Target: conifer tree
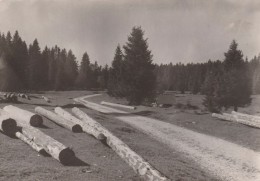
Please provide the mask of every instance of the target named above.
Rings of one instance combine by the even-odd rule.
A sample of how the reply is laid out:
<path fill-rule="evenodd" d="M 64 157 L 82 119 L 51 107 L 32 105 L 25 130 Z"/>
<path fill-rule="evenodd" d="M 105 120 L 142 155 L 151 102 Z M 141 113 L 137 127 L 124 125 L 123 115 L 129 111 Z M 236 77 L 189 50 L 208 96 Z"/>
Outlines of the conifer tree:
<path fill-rule="evenodd" d="M 139 104 L 147 100 L 151 101 L 155 98 L 156 78 L 154 72 L 155 66 L 152 62 L 152 56 L 151 52 L 148 48 L 147 39 L 144 39 L 144 33 L 141 27 L 134 27 L 129 37 L 128 36 L 128 41 L 124 47 L 125 54 L 124 67 L 123 77 L 125 92 L 126 97 L 130 104 Z"/>
<path fill-rule="evenodd" d="M 29 74 L 29 88 L 32 90 L 37 90 L 39 89 L 41 85 L 40 78 L 40 74 L 39 69 L 41 69 L 40 65 L 41 57 L 41 53 L 39 45 L 37 40 L 36 38 L 33 42 L 33 44 L 29 46 L 29 68 L 28 66 Z"/>
<path fill-rule="evenodd" d="M 111 95 L 116 96 L 123 96 L 123 77 L 123 54 L 121 50 L 120 45 L 118 45 L 115 52 L 114 58 L 112 62 L 112 66 L 110 70 L 109 71 L 108 89 L 108 93 Z"/>
<path fill-rule="evenodd" d="M 76 79 L 78 72 L 78 67 L 76 62 L 76 58 L 72 51 L 70 50 L 69 50 L 66 61 L 64 67 L 66 83 L 66 87 L 67 89 L 70 88 L 70 89 L 74 87 L 74 83 Z"/>
<path fill-rule="evenodd" d="M 225 70 L 224 78 L 225 82 L 221 84 L 222 88 L 226 92 L 223 92 L 222 102 L 222 106 L 226 108 L 230 107 L 230 106 L 234 107 L 234 110 L 237 111 L 239 106 L 243 106 L 250 103 L 251 101 L 251 97 L 250 99 L 252 89 L 252 85 L 251 80 L 249 76 L 249 72 L 245 62 L 243 59 L 243 55 L 242 51 L 237 49 L 238 45 L 235 40 L 233 40 L 228 51 L 224 54 L 225 56 L 224 64 Z"/>
<path fill-rule="evenodd" d="M 83 55 L 82 60 L 80 64 L 79 71 L 76 81 L 76 86 L 79 88 L 83 89 L 90 88 L 91 72 L 89 56 L 88 55 L 86 51 Z"/>

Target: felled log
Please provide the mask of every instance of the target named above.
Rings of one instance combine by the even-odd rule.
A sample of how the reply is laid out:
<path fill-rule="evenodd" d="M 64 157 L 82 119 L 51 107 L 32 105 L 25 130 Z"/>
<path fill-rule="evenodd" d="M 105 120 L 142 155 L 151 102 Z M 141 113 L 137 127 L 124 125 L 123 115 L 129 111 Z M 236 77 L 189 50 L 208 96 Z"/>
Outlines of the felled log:
<path fill-rule="evenodd" d="M 247 120 L 253 122 L 260 123 L 260 116 L 257 116 L 246 114 L 233 111 L 232 110 L 231 114 L 238 117 L 238 118 Z"/>
<path fill-rule="evenodd" d="M 78 124 L 74 123 L 69 120 L 67 120 L 60 116 L 52 112 L 41 107 L 36 107 L 35 110 L 35 112 L 45 117 L 59 125 L 72 131 L 73 132 L 82 132 L 82 127 Z"/>
<path fill-rule="evenodd" d="M 84 132 L 93 136 L 97 139 L 102 141 L 106 139 L 106 138 L 103 133 L 102 133 L 96 129 L 92 127 L 89 126 L 81 120 L 77 118 L 71 114 L 60 107 L 56 107 L 55 109 L 55 113 L 64 118 L 65 119 L 66 119 L 76 124 L 79 124 L 82 128 L 82 129 Z"/>
<path fill-rule="evenodd" d="M 50 100 L 50 99 L 44 96 L 41 97 L 48 103 L 52 102 Z"/>
<path fill-rule="evenodd" d="M 212 116 L 213 117 L 219 118 L 219 119 L 231 121 L 236 122 L 249 126 L 257 128 L 260 128 L 260 123 L 256 122 L 250 121 L 243 119 L 243 117 L 238 117 L 240 116 L 224 113 L 223 115 L 221 114 L 217 114 L 213 113 Z"/>
<path fill-rule="evenodd" d="M 24 142 L 29 145 L 35 150 L 41 154 L 43 154 L 45 151 L 43 147 L 43 146 L 36 144 L 33 139 L 30 139 L 24 135 L 22 133 L 17 131 L 15 134 L 15 136 Z"/>
<path fill-rule="evenodd" d="M 29 139 L 33 141 L 33 142 L 41 147 L 43 147 L 45 151 L 51 155 L 54 158 L 64 164 L 65 164 L 69 163 L 71 159 L 75 157 L 75 153 L 69 148 L 64 145 L 51 137 L 45 134 L 39 130 L 33 127 L 29 126 L 24 126 L 26 127 L 22 127 L 22 133 Z"/>
<path fill-rule="evenodd" d="M 232 121 L 236 122 L 237 120 L 230 114 L 225 114 L 227 113 L 222 114 L 212 113 L 212 117 L 218 118 L 224 120 L 228 121 Z"/>
<path fill-rule="evenodd" d="M 101 104 L 103 105 L 107 105 L 117 107 L 125 108 L 135 110 L 136 108 L 137 107 L 124 105 L 112 103 L 104 101 L 102 101 Z"/>
<path fill-rule="evenodd" d="M 10 105 L 8 106 L 6 106 L 2 109 L 8 113 L 9 113 L 10 117 L 14 119 L 18 122 L 23 122 L 28 124 L 29 125 L 35 126 L 39 126 L 43 124 L 43 120 L 41 116 L 38 115 L 33 113 L 26 110 L 21 109 L 17 107 Z"/>
<path fill-rule="evenodd" d="M 16 132 L 18 128 L 17 129 L 17 124 L 15 120 L 11 118 L 7 115 L 3 114 L 2 110 L 0 114 L 0 130 L 5 133 L 8 134 L 12 135 L 16 133 L 14 132 Z"/>
<path fill-rule="evenodd" d="M 105 135 L 107 139 L 106 142 L 121 158 L 133 168 L 136 173 L 137 173 L 146 180 L 162 181 L 167 180 L 169 180 L 158 171 L 154 168 L 140 156 L 125 144 L 125 143 L 115 136 L 100 124 L 91 118 L 85 113 L 79 109 L 77 108 L 73 108 L 72 111 L 75 115 L 84 121 L 90 126 L 97 129 L 99 131 Z"/>

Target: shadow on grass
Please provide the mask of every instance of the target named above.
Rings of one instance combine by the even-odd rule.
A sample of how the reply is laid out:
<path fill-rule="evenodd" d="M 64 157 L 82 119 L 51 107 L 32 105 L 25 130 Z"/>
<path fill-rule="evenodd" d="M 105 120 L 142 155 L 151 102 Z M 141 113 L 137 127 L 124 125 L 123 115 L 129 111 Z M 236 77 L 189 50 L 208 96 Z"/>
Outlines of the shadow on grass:
<path fill-rule="evenodd" d="M 87 107 L 81 104 L 67 104 L 60 107 L 65 108 L 75 108 L 73 107 L 82 108 L 87 108 Z"/>
<path fill-rule="evenodd" d="M 65 161 L 67 162 L 61 162 L 62 165 L 67 166 L 90 166 L 90 165 L 82 160 L 75 156 L 72 157 L 71 157 L 67 160 Z"/>
<path fill-rule="evenodd" d="M 50 129 L 51 129 L 51 128 L 43 124 L 38 126 L 37 127 L 37 128 Z"/>
<path fill-rule="evenodd" d="M 134 115 L 147 116 L 148 116 L 154 113 L 153 111 L 139 111 L 141 112 L 131 113 Z"/>

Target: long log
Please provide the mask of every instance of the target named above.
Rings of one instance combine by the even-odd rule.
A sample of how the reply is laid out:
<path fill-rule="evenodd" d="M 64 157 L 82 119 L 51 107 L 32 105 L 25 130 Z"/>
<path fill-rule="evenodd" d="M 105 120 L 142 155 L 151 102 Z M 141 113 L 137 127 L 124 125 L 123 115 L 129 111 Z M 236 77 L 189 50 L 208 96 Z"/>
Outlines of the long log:
<path fill-rule="evenodd" d="M 52 102 L 50 100 L 50 99 L 44 96 L 41 97 L 48 103 Z"/>
<path fill-rule="evenodd" d="M 0 130 L 5 133 L 10 135 L 14 135 L 17 130 L 18 130 L 16 121 L 8 116 L 8 115 L 3 114 L 1 110 L 0 117 Z"/>
<path fill-rule="evenodd" d="M 214 117 L 224 120 L 236 122 L 249 126 L 257 128 L 260 128 L 260 123 L 246 120 L 241 117 L 240 117 L 236 115 L 225 113 L 223 115 L 221 114 L 217 114 L 213 113 L 212 116 L 213 117 Z"/>
<path fill-rule="evenodd" d="M 64 164 L 66 164 L 70 162 L 75 156 L 75 154 L 72 150 L 56 140 L 49 136 L 45 134 L 39 130 L 33 127 L 29 126 L 24 126 L 26 127 L 22 127 L 22 132 L 26 137 L 34 142 L 38 145 L 44 148 L 44 150 L 48 153 L 54 158 Z"/>
<path fill-rule="evenodd" d="M 96 129 L 92 127 L 89 126 L 81 120 L 77 118 L 71 114 L 60 107 L 56 107 L 55 109 L 55 113 L 62 117 L 63 117 L 63 118 L 75 123 L 75 124 L 79 124 L 82 128 L 82 129 L 84 132 L 93 136 L 97 139 L 101 141 L 105 140 L 106 138 L 103 133 L 102 133 Z"/>
<path fill-rule="evenodd" d="M 237 112 L 233 111 L 232 110 L 231 114 L 236 116 L 241 119 L 243 119 L 254 122 L 259 123 L 260 123 L 260 116 L 251 115 Z"/>
<path fill-rule="evenodd" d="M 18 122 L 22 122 L 25 123 L 29 125 L 35 126 L 39 126 L 43 124 L 43 120 L 41 116 L 38 115 L 33 113 L 26 110 L 21 109 L 17 107 L 10 105 L 9 106 L 5 106 L 3 109 L 7 112 L 9 113 L 10 117 L 14 119 Z"/>
<path fill-rule="evenodd" d="M 72 111 L 74 114 L 84 121 L 90 126 L 95 128 L 105 135 L 107 138 L 106 142 L 121 158 L 133 168 L 136 173 L 137 173 L 146 180 L 157 181 L 161 181 L 170 180 L 164 176 L 158 171 L 154 168 L 140 156 L 125 144 L 125 143 L 115 136 L 100 124 L 91 118 L 85 113 L 79 109 L 77 108 L 73 108 Z"/>
<path fill-rule="evenodd" d="M 232 121 L 236 122 L 237 121 L 231 114 L 227 115 L 229 114 L 222 114 L 212 113 L 212 117 L 218 118 L 224 120 L 228 121 Z"/>
<path fill-rule="evenodd" d="M 35 112 L 45 117 L 59 125 L 72 131 L 73 132 L 78 132 L 76 133 L 82 132 L 82 127 L 78 124 L 74 123 L 69 120 L 67 120 L 60 116 L 52 112 L 41 107 L 36 107 L 35 110 Z"/>
<path fill-rule="evenodd" d="M 107 105 L 111 106 L 124 108 L 129 109 L 135 110 L 136 108 L 137 107 L 124 105 L 114 103 L 106 102 L 107 101 L 102 101 L 101 104 L 103 105 Z"/>
<path fill-rule="evenodd" d="M 17 138 L 18 138 L 24 142 L 29 145 L 35 150 L 41 154 L 45 153 L 45 151 L 43 147 L 43 146 L 37 144 L 32 140 L 34 139 L 30 139 L 24 135 L 20 132 L 16 132 L 15 134 Z"/>

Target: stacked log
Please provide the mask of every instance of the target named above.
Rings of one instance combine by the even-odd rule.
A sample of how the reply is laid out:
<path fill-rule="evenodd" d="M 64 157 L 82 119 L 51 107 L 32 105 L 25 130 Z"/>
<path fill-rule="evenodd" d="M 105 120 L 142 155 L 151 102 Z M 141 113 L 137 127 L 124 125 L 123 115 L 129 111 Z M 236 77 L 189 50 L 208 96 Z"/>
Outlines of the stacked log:
<path fill-rule="evenodd" d="M 89 126 L 81 120 L 77 118 L 68 112 L 63 109 L 59 107 L 56 107 L 55 109 L 55 113 L 64 118 L 65 119 L 66 119 L 76 124 L 79 124 L 82 128 L 82 129 L 84 132 L 93 136 L 97 139 L 101 141 L 104 141 L 106 138 L 103 133 L 102 133 L 96 129 L 92 127 Z"/>
<path fill-rule="evenodd" d="M 111 106 L 124 108 L 129 109 L 135 110 L 136 108 L 137 107 L 124 105 L 114 103 L 106 102 L 107 101 L 102 101 L 101 104 L 103 105 L 107 105 Z"/>
<path fill-rule="evenodd" d="M 10 132 L 11 129 L 14 134 L 15 134 L 15 136 L 29 145 L 35 150 L 40 153 L 44 153 L 45 151 L 48 153 L 54 158 L 64 164 L 68 163 L 75 157 L 75 153 L 69 148 L 64 145 L 51 137 L 45 134 L 36 128 L 31 126 L 27 123 L 23 121 L 18 122 L 21 127 L 21 132 L 18 132 L 17 126 L 15 120 L 11 119 L 10 117 L 10 113 L 0 109 L 0 121 L 1 125 L 5 125 L 0 127 L 3 132 Z"/>
<path fill-rule="evenodd" d="M 73 108 L 72 111 L 75 115 L 84 121 L 91 127 L 95 128 L 102 133 L 107 137 L 106 143 L 126 162 L 133 168 L 135 172 L 136 172 L 142 177 L 146 180 L 162 181 L 169 180 L 158 171 L 154 168 L 140 156 L 135 152 L 128 147 L 125 143 L 115 136 L 100 124 L 91 118 L 85 113 L 79 109 L 77 108 Z"/>
<path fill-rule="evenodd" d="M 73 132 L 82 132 L 82 128 L 79 124 L 71 122 L 72 121 L 67 120 L 60 116 L 52 112 L 41 107 L 36 107 L 35 110 L 35 112 L 45 117 L 59 125 L 63 127 L 68 129 Z"/>
<path fill-rule="evenodd" d="M 10 105 L 9 106 L 5 106 L 3 109 L 9 114 L 11 118 L 16 120 L 18 123 L 19 125 L 19 122 L 29 124 L 27 125 L 37 126 L 41 126 L 43 124 L 43 120 L 41 116 L 38 115 L 33 113 L 26 110 L 21 109 L 17 107 Z"/>

